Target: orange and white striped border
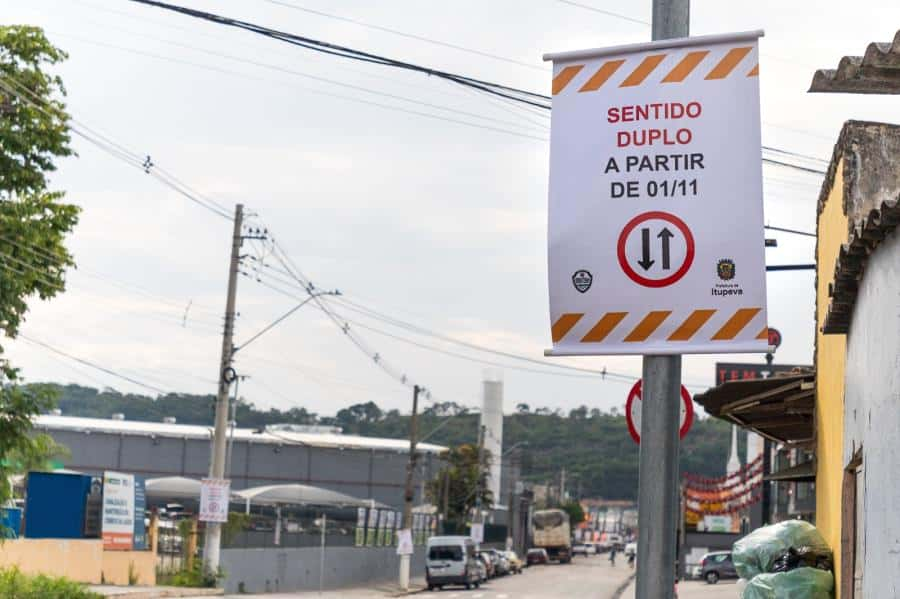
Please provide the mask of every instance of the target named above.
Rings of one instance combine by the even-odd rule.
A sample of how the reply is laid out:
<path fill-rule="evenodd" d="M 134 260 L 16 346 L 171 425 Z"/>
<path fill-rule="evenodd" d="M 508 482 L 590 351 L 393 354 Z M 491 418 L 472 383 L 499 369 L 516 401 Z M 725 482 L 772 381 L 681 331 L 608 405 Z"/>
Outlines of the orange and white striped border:
<path fill-rule="evenodd" d="M 705 72 L 704 80 L 722 80 L 737 73 L 747 77 L 756 77 L 759 73 L 759 66 L 757 62 L 748 70 L 737 68 L 753 50 L 753 46 L 738 46 L 730 49 L 716 61 L 708 61 L 711 50 L 694 50 L 683 53 L 652 53 L 646 56 L 636 65 L 629 65 L 624 72 L 628 73 L 617 85 L 621 88 L 641 86 L 669 56 L 676 58 L 678 62 L 667 71 L 660 83 L 683 83 L 696 69 Z M 579 93 L 598 91 L 630 60 L 624 59 L 614 59 L 603 62 L 578 88 Z M 557 95 L 568 89 L 575 89 L 569 85 L 584 71 L 585 64 L 577 64 L 564 67 L 552 79 L 552 95 Z"/>
<path fill-rule="evenodd" d="M 671 323 L 672 310 L 655 310 L 641 316 L 638 324 L 619 329 L 619 326 L 630 312 L 608 312 L 602 315 L 580 339 L 579 343 L 602 343 L 606 341 L 613 342 L 638 343 L 647 341 L 664 323 Z M 681 320 L 665 340 L 669 342 L 684 342 L 706 340 L 699 338 L 700 329 L 720 310 L 712 309 L 697 309 Z M 731 341 L 740 335 L 757 315 L 761 312 L 763 308 L 742 308 L 724 313 L 727 318 L 709 339 L 709 341 Z M 551 327 L 552 340 L 555 345 L 564 340 L 567 336 L 585 317 L 585 313 L 564 313 L 558 317 Z M 768 338 L 768 330 L 765 326 L 754 339 L 763 340 Z"/>

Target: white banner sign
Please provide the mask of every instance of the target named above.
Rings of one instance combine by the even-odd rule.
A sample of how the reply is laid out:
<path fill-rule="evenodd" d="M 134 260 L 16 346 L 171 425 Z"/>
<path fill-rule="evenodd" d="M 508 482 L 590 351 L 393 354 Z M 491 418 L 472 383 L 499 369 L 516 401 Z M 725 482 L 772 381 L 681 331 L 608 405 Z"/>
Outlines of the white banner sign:
<path fill-rule="evenodd" d="M 661 41 L 606 49 L 548 55 L 554 61 L 548 230 L 550 316 L 554 355 L 722 353 L 767 351 L 767 335 L 758 64 L 758 32 Z"/>
<path fill-rule="evenodd" d="M 475 543 L 482 543 L 484 540 L 484 525 L 481 523 L 472 523 L 470 526 L 470 536 Z"/>
<path fill-rule="evenodd" d="M 103 476 L 102 540 L 104 550 L 131 550 L 133 546 L 135 511 L 134 475 L 106 471 Z"/>
<path fill-rule="evenodd" d="M 397 555 L 411 555 L 414 553 L 414 549 L 411 530 L 407 528 L 398 530 L 398 543 L 396 551 Z"/>
<path fill-rule="evenodd" d="M 200 513 L 199 517 L 200 521 L 225 523 L 228 519 L 228 511 L 230 495 L 230 480 L 226 479 L 211 479 L 205 478 L 201 480 Z"/>

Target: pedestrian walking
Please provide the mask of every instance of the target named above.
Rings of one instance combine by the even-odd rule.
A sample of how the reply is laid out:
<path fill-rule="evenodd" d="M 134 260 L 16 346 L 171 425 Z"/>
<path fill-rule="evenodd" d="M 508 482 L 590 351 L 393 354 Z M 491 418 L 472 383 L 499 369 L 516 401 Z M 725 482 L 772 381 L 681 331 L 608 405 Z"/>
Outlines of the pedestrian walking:
<path fill-rule="evenodd" d="M 615 566 L 616 551 L 616 547 L 612 547 L 610 551 L 609 561 L 612 566 Z"/>

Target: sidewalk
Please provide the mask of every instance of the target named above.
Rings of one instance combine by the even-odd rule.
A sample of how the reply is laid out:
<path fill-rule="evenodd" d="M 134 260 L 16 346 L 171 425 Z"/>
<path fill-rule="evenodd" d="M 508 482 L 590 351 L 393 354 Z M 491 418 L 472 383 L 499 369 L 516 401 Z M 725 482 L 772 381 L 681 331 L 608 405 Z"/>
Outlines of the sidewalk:
<path fill-rule="evenodd" d="M 222 596 L 224 593 L 222 589 L 152 586 L 124 586 L 102 585 L 91 585 L 87 587 L 92 591 L 108 598 L 123 599 L 152 599 L 175 598 L 191 598 L 217 596 Z"/>
<path fill-rule="evenodd" d="M 713 585 L 708 584 L 702 581 L 681 581 L 678 585 L 678 599 L 739 599 L 740 595 L 736 583 L 732 581 L 723 581 Z M 635 584 L 633 581 L 621 596 L 622 599 L 635 599 Z"/>

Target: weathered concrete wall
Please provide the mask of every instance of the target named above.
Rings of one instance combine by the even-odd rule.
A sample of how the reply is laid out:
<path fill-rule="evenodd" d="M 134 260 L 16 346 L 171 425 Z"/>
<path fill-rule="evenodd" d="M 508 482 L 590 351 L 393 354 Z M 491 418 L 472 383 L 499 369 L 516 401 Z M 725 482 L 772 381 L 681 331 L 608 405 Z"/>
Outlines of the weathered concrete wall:
<path fill-rule="evenodd" d="M 292 549 L 223 549 L 220 563 L 226 574 L 225 593 L 319 590 L 321 549 L 309 547 Z M 325 549 L 325 571 L 323 588 L 328 589 L 355 587 L 392 581 L 398 577 L 399 561 L 395 548 L 334 547 Z M 411 573 L 414 577 L 424 575 L 425 559 L 425 547 L 416 547 L 416 553 L 412 556 Z"/>
<path fill-rule="evenodd" d="M 846 336 L 842 335 L 823 335 L 821 329 L 829 304 L 828 286 L 834 279 L 834 265 L 841 244 L 846 241 L 848 221 L 843 209 L 843 159 L 836 167 L 830 191 L 820 201 L 820 210 L 817 221 L 817 245 L 816 254 L 817 270 L 816 293 L 816 415 L 816 525 L 834 552 L 836 585 L 839 589 L 841 522 L 841 488 L 844 463 L 842 459 L 843 413 L 843 396 Z"/>
<path fill-rule="evenodd" d="M 155 554 L 150 551 L 103 551 L 101 561 L 102 580 L 107 584 L 120 585 L 128 585 L 133 583 L 128 579 L 131 573 L 135 578 L 134 584 L 148 586 L 156 585 L 156 569 L 157 559 Z"/>
<path fill-rule="evenodd" d="M 855 450 L 862 446 L 863 452 L 862 466 L 864 481 L 863 520 L 859 523 L 865 536 L 864 555 L 856 555 L 857 563 L 863 563 L 863 598 L 870 599 L 900 597 L 900 487 L 898 480 L 900 460 L 900 234 L 894 232 L 881 243 L 869 259 L 860 287 L 851 322 L 847 346 L 843 463 L 849 463 Z"/>
<path fill-rule="evenodd" d="M 0 547 L 0 568 L 15 566 L 28 575 L 40 573 L 56 576 L 63 576 L 79 582 L 98 584 L 103 580 L 109 583 L 127 585 L 130 563 L 141 585 L 154 585 L 156 581 L 155 566 L 156 562 L 155 555 L 148 551 L 139 552 L 127 551 L 103 551 L 101 539 L 25 539 L 5 540 Z"/>

